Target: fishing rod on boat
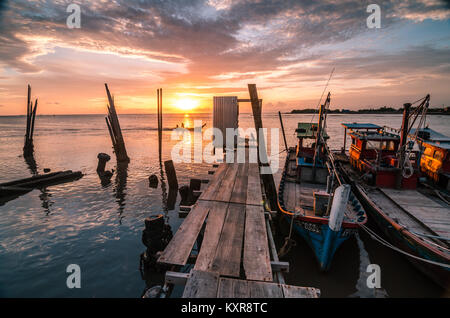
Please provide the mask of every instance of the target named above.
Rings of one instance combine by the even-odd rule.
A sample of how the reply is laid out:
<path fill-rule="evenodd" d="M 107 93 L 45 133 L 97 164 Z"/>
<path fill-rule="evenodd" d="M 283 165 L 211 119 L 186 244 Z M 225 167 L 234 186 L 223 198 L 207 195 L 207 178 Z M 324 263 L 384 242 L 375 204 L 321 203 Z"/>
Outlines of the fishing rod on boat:
<path fill-rule="evenodd" d="M 328 86 L 333 74 L 335 70 L 334 66 L 333 68 L 328 79 L 326 84 L 324 88 L 320 98 L 316 107 L 316 109 L 319 109 L 319 106 L 323 97 L 324 94 Z M 314 118 L 315 114 L 314 113 L 312 117 L 310 122 L 311 124 Z"/>

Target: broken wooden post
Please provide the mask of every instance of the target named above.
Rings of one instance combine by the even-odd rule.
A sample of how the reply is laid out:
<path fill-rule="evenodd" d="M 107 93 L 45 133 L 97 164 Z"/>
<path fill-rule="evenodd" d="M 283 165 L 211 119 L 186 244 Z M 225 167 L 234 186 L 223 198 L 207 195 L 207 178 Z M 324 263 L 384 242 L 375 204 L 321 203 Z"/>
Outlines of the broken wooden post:
<path fill-rule="evenodd" d="M 197 191 L 201 189 L 201 180 L 199 179 L 197 179 L 193 178 L 195 179 L 190 179 L 190 186 L 189 184 L 190 191 Z"/>
<path fill-rule="evenodd" d="M 114 103 L 114 100 L 109 91 L 107 84 L 105 82 L 105 86 L 107 94 L 109 105 L 107 105 L 108 115 L 105 119 L 108 127 L 109 132 L 112 142 L 117 161 L 120 162 L 129 162 L 130 160 L 127 154 L 123 137 L 119 122 Z"/>
<path fill-rule="evenodd" d="M 113 171 L 111 171 L 105 170 L 106 166 L 106 164 L 111 158 L 108 154 L 104 153 L 99 153 L 97 157 L 98 159 L 97 173 L 101 181 L 102 186 L 106 186 L 110 184 L 114 169 Z"/>
<path fill-rule="evenodd" d="M 34 107 L 33 109 L 33 104 L 31 100 L 31 87 L 32 86 L 28 85 L 27 102 L 27 111 L 26 132 L 24 146 L 23 150 L 24 156 L 25 157 L 29 157 L 33 155 L 34 148 L 33 143 L 33 137 L 35 120 L 38 100 L 36 98 Z"/>
<path fill-rule="evenodd" d="M 98 159 L 97 173 L 102 173 L 102 175 L 105 171 L 106 164 L 111 158 L 108 154 L 104 153 L 99 153 L 97 157 Z"/>
<path fill-rule="evenodd" d="M 159 156 L 161 162 L 162 150 L 162 104 L 162 88 L 158 89 L 157 90 L 157 105 L 158 125 L 158 140 Z"/>
<path fill-rule="evenodd" d="M 149 187 L 153 188 L 157 188 L 158 184 L 158 177 L 154 174 L 149 177 Z"/>
<path fill-rule="evenodd" d="M 147 247 L 146 252 L 141 255 L 141 262 L 146 266 L 156 265 L 156 261 L 158 257 L 157 253 L 165 248 L 171 239 L 172 237 L 172 233 L 170 225 L 165 223 L 164 215 L 160 214 L 159 215 L 146 218 L 145 221 L 145 228 L 142 234 L 142 243 Z"/>
<path fill-rule="evenodd" d="M 248 84 L 248 88 L 251 102 L 254 121 L 257 137 L 258 156 L 259 166 L 265 166 L 267 170 L 270 168 L 266 151 L 265 142 L 264 137 L 260 138 L 260 131 L 263 127 L 262 122 L 262 101 L 258 97 L 256 86 L 255 84 Z M 271 210 L 278 210 L 278 206 L 276 188 L 272 173 L 268 174 L 260 174 L 263 181 L 266 196 L 269 202 Z"/>
<path fill-rule="evenodd" d="M 175 168 L 172 160 L 168 160 L 164 162 L 165 170 L 167 176 L 169 187 L 170 188 L 176 189 L 178 188 L 178 184 L 177 179 Z"/>

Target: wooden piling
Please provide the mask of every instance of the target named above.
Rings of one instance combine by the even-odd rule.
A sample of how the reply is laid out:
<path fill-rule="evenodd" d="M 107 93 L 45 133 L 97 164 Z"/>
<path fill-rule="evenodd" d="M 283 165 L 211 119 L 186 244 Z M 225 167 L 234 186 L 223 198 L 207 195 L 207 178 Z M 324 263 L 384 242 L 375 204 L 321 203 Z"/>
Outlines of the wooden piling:
<path fill-rule="evenodd" d="M 162 124 L 163 126 L 162 117 L 162 88 L 158 88 L 160 89 L 157 89 L 157 106 L 158 134 L 158 140 L 159 156 L 161 162 L 162 150 L 162 128 L 163 130 Z"/>
<path fill-rule="evenodd" d="M 118 118 L 115 107 L 114 100 L 109 91 L 107 84 L 105 82 L 105 86 L 108 99 L 109 105 L 107 105 L 108 112 L 108 116 L 105 118 L 112 142 L 117 161 L 120 162 L 129 162 L 130 160 L 127 154 L 123 137 Z"/>
<path fill-rule="evenodd" d="M 176 189 L 178 189 L 178 185 L 176 173 L 174 165 L 172 160 L 168 160 L 164 162 L 164 164 L 165 170 L 169 186 L 169 188 Z"/>
<path fill-rule="evenodd" d="M 35 102 L 34 107 L 33 109 L 33 104 L 31 100 L 31 87 L 32 86 L 28 85 L 27 100 L 27 111 L 26 128 L 26 132 L 24 146 L 23 150 L 24 156 L 25 157 L 29 157 L 33 155 L 34 148 L 33 143 L 34 126 L 38 101 L 36 98 Z"/>

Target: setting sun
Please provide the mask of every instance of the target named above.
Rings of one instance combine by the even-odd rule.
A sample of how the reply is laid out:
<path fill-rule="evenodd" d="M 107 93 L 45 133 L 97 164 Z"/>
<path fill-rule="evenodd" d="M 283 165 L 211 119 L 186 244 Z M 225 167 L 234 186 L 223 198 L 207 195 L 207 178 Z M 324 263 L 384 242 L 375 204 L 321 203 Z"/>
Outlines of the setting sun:
<path fill-rule="evenodd" d="M 175 105 L 178 109 L 186 111 L 191 110 L 197 107 L 199 103 L 195 100 L 187 98 L 182 98 L 184 99 L 180 99 L 175 102 Z"/>

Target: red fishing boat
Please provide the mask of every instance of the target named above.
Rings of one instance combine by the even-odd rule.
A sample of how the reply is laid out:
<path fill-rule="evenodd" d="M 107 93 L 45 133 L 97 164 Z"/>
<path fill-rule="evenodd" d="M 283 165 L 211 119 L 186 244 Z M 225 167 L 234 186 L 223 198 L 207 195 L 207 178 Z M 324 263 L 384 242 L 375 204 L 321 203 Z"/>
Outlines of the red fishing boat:
<path fill-rule="evenodd" d="M 439 144 L 432 140 L 423 139 L 427 131 L 423 126 L 430 98 L 428 94 L 417 107 L 412 108 L 410 104 L 404 104 L 403 120 L 401 130 L 383 127 L 369 123 L 346 123 L 342 124 L 352 141 L 347 154 L 345 142 L 341 153 L 335 153 L 337 167 L 344 179 L 351 184 L 357 196 L 369 215 L 369 219 L 373 220 L 388 239 L 384 244 L 404 254 L 414 265 L 440 285 L 446 289 L 450 289 L 450 206 L 445 197 L 446 189 L 437 188 L 440 182 L 448 184 L 448 144 L 444 145 L 442 136 Z M 426 174 L 437 182 L 431 188 L 423 186 L 421 181 Z M 419 150 L 414 150 L 415 142 L 419 143 Z M 412 128 L 419 118 L 417 128 Z M 384 238 L 378 237 L 382 243 Z"/>

